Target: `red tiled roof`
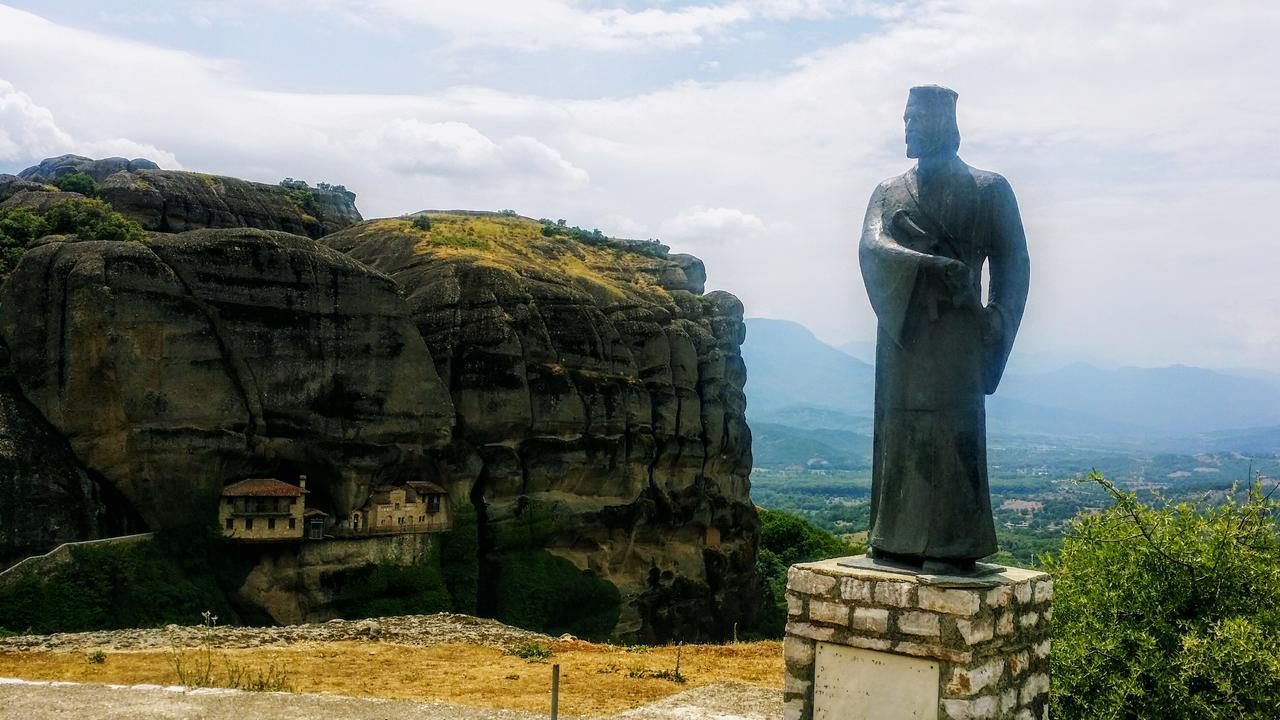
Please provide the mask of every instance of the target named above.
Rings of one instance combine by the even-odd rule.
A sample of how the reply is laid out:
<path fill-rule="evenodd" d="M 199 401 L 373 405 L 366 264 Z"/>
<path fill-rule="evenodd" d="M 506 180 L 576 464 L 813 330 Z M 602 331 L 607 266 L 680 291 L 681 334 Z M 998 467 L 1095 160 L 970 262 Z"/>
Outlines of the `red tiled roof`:
<path fill-rule="evenodd" d="M 290 484 L 274 478 L 253 478 L 240 481 L 225 487 L 222 492 L 222 496 L 227 497 L 299 497 L 309 492 L 296 485 Z"/>

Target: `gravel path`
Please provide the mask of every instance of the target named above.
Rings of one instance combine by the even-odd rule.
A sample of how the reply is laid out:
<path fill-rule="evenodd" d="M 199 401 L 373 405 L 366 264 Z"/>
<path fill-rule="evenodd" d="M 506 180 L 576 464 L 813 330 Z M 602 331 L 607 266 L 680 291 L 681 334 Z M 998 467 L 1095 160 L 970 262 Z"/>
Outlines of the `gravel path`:
<path fill-rule="evenodd" d="M 25 651 L 82 652 L 94 650 L 166 650 L 176 646 L 197 646 L 207 637 L 211 645 L 218 648 L 245 648 L 283 646 L 301 642 L 355 641 L 379 641 L 410 645 L 428 645 L 460 643 L 506 648 L 525 641 L 549 641 L 549 636 L 512 627 L 497 621 L 458 614 L 440 613 L 426 616 L 399 616 L 356 621 L 338 620 L 313 624 L 269 627 L 216 626 L 212 628 L 172 625 L 162 628 L 14 636 L 0 639 L 0 652 Z"/>
<path fill-rule="evenodd" d="M 423 720 L 545 720 L 549 714 L 486 709 L 440 703 L 403 701 L 307 694 L 245 692 L 236 690 L 167 688 L 153 685 L 123 686 L 0 679 L 0 717 L 30 720 L 206 720 L 294 720 L 305 717 L 338 718 L 345 720 L 390 720 L 397 717 Z M 735 682 L 689 690 L 645 707 L 615 716 L 615 720 L 778 720 L 782 717 L 780 692 Z M 576 720 L 562 714 L 563 720 Z"/>

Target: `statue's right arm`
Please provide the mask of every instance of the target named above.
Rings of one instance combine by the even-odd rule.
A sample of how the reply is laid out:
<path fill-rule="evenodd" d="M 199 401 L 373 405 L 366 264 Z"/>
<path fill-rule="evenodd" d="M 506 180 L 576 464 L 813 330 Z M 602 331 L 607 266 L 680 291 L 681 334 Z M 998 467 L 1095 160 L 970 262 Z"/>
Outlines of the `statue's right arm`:
<path fill-rule="evenodd" d="M 949 259 L 916 251 L 903 246 L 892 237 L 886 224 L 895 208 L 886 207 L 890 180 L 880 184 L 873 193 L 868 205 L 859 246 L 859 261 L 861 271 L 872 307 L 883 329 L 896 341 L 901 342 L 901 335 L 917 280 L 922 269 L 926 272 L 936 272 L 944 268 Z"/>

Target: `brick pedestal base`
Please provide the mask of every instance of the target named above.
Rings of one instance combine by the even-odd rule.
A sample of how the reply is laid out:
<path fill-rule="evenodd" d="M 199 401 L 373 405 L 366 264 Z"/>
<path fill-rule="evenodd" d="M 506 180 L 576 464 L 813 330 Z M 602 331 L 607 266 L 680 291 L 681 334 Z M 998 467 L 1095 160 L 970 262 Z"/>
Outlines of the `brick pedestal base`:
<path fill-rule="evenodd" d="M 1044 572 L 1007 567 L 997 574 L 980 577 L 925 576 L 840 566 L 833 560 L 791 566 L 787 583 L 788 619 L 784 648 L 786 663 L 785 720 L 862 720 L 914 718 L 925 720 L 972 720 L 980 719 L 1048 720 L 1049 661 L 1053 582 Z"/>

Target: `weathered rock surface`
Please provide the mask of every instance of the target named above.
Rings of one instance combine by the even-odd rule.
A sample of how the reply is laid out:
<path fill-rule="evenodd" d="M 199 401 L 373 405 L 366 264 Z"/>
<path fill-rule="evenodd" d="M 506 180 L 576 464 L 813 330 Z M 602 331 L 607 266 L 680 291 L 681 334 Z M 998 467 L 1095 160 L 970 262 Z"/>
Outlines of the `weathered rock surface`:
<path fill-rule="evenodd" d="M 355 194 L 342 190 L 324 190 L 313 188 L 293 190 L 279 186 L 199 173 L 153 169 L 111 175 L 102 181 L 99 190 L 100 197 L 123 215 L 150 230 L 176 232 L 205 228 L 254 228 L 283 231 L 315 238 L 347 227 L 362 220 L 354 202 Z"/>
<path fill-rule="evenodd" d="M 188 524 L 203 515 L 226 481 L 258 474 L 308 474 L 314 502 L 342 514 L 362 504 L 372 484 L 422 477 L 430 471 L 426 450 L 449 441 L 453 417 L 451 401 L 391 279 L 308 239 L 283 233 L 252 230 L 202 230 L 135 243 L 53 241 L 29 250 L 0 292 L 0 332 L 11 349 L 12 372 L 24 395 L 67 440 L 78 459 L 125 495 L 151 528 Z"/>
<path fill-rule="evenodd" d="M 64 438 L 23 398 L 11 379 L 0 376 L 0 569 L 29 555 L 42 553 L 61 543 L 100 537 L 105 509 L 97 488 L 76 461 Z"/>
<path fill-rule="evenodd" d="M 21 190 L 0 202 L 0 210 L 19 208 L 25 209 L 37 213 L 42 213 L 46 211 L 54 204 L 58 202 L 76 198 L 85 198 L 80 193 L 49 190 L 42 187 L 36 190 Z"/>
<path fill-rule="evenodd" d="M 431 534 L 405 534 L 342 539 L 325 542 L 282 545 L 264 548 L 238 592 L 239 600 L 264 611 L 277 623 L 290 624 L 325 621 L 341 616 L 335 606 L 335 595 L 344 584 L 347 576 L 380 564 L 408 565 L 423 562 L 440 536 Z"/>
<path fill-rule="evenodd" d="M 23 179 L 17 176 L 8 174 L 0 174 L 0 202 L 4 201 L 16 194 L 23 191 L 43 191 L 48 189 L 44 184 Z"/>
<path fill-rule="evenodd" d="M 121 157 L 112 157 L 98 160 L 78 155 L 69 154 L 42 160 L 38 165 L 27 168 L 19 173 L 18 177 L 32 182 L 43 183 L 51 182 L 66 175 L 81 173 L 87 174 L 95 180 L 101 182 L 111 175 L 120 172 L 131 172 L 140 170 L 159 169 L 158 165 L 151 160 L 136 158 L 131 160 Z"/>
<path fill-rule="evenodd" d="M 493 540 L 537 510 L 554 518 L 546 549 L 614 583 L 623 591 L 624 605 L 617 633 L 652 640 L 722 636 L 749 616 L 758 599 L 754 571 L 758 521 L 748 496 L 751 437 L 744 418 L 741 303 L 727 292 L 702 293 L 706 272 L 694 257 L 669 255 L 658 245 L 542 236 L 539 223 L 518 217 L 453 213 L 429 215 L 430 230 L 419 230 L 407 219 L 372 221 L 326 237 L 321 241 L 389 275 L 401 286 L 457 412 L 456 442 L 449 455 L 455 499 L 476 501 L 488 580 L 501 573 L 502 557 Z M 487 594 L 482 579 L 481 611 Z"/>

